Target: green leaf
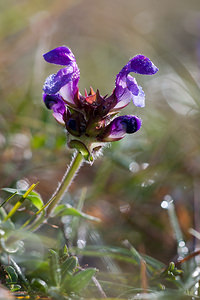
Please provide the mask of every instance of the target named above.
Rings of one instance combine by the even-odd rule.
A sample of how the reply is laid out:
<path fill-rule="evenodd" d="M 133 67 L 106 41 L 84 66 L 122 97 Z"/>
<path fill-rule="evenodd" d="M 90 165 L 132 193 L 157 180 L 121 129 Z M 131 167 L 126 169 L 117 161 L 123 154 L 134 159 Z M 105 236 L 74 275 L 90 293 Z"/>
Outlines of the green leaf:
<path fill-rule="evenodd" d="M 5 200 L 1 203 L 0 208 L 2 208 L 10 199 L 16 195 L 16 193 L 15 193 L 10 196 Z"/>
<path fill-rule="evenodd" d="M 69 255 L 68 249 L 66 244 L 63 249 L 63 254 L 68 257 Z"/>
<path fill-rule="evenodd" d="M 143 257 L 145 260 L 147 264 L 148 265 L 152 267 L 153 269 L 160 270 L 164 268 L 165 266 L 165 264 L 159 261 L 158 260 L 147 255 L 143 255 Z"/>
<path fill-rule="evenodd" d="M 61 216 L 70 215 L 72 216 L 85 218 L 85 219 L 98 222 L 102 222 L 101 221 L 100 219 L 84 213 L 76 209 L 70 205 L 68 203 L 67 205 L 61 204 L 56 207 L 53 212 L 53 216 Z"/>
<path fill-rule="evenodd" d="M 62 263 L 61 269 L 62 279 L 64 279 L 64 277 L 68 274 L 73 274 L 73 273 L 75 269 L 78 265 L 78 261 L 77 257 L 73 256 L 72 256 L 68 258 Z"/>
<path fill-rule="evenodd" d="M 15 270 L 12 266 L 8 266 L 6 267 L 5 268 L 5 269 L 8 275 L 7 282 L 7 283 L 11 284 L 13 283 L 17 283 L 18 279 L 18 276 Z"/>
<path fill-rule="evenodd" d="M 15 292 L 20 290 L 21 288 L 21 286 L 17 284 L 16 285 L 12 285 L 10 290 L 12 291 L 10 292 Z"/>
<path fill-rule="evenodd" d="M 58 300 L 65 300 L 69 299 L 69 300 L 72 298 L 69 298 L 63 295 L 59 288 L 55 287 L 50 287 L 48 291 L 48 293 L 51 297 L 51 299 Z"/>
<path fill-rule="evenodd" d="M 39 291 L 43 293 L 46 293 L 48 289 L 48 287 L 45 281 L 38 278 L 33 278 L 31 282 L 31 287 L 34 291 L 36 291 L 34 290 Z"/>
<path fill-rule="evenodd" d="M 9 230 L 13 230 L 15 229 L 15 225 L 14 224 L 11 220 L 7 220 L 6 222 L 2 222 L 0 228 L 1 230 L 5 230 L 5 231 Z M 0 207 L 0 220 L 4 220 L 5 219 L 7 215 L 6 212 L 3 207 Z"/>
<path fill-rule="evenodd" d="M 21 284 L 23 284 L 24 288 L 28 289 L 29 288 L 29 284 L 28 281 L 22 272 L 20 268 L 16 262 L 15 263 L 14 259 L 10 258 L 10 262 L 15 270 L 18 276 L 21 281 Z"/>
<path fill-rule="evenodd" d="M 75 251 L 76 254 L 79 254 L 87 256 L 97 257 L 101 257 L 108 256 L 114 259 L 128 263 L 137 264 L 138 264 L 138 260 L 134 257 L 129 249 L 119 247 L 109 246 L 98 246 L 92 245 L 94 246 L 88 246 L 83 249 L 77 248 L 71 248 L 72 251 Z M 142 255 L 142 258 L 146 261 L 147 265 L 147 267 L 151 266 L 154 269 L 159 270 L 165 267 L 165 265 L 161 262 L 146 255 Z"/>
<path fill-rule="evenodd" d="M 55 251 L 51 249 L 49 250 L 50 254 L 50 265 L 49 263 L 50 270 L 54 284 L 57 286 L 60 286 L 61 278 L 61 270 L 59 262 L 59 257 L 56 251 Z"/>
<path fill-rule="evenodd" d="M 42 208 L 43 206 L 43 200 L 42 200 L 40 195 L 34 192 L 32 192 L 27 196 L 27 200 L 28 198 L 31 202 L 38 210 Z M 34 193 L 35 195 L 32 194 Z"/>
<path fill-rule="evenodd" d="M 88 268 L 88 269 L 81 271 L 72 277 L 71 281 L 70 282 L 70 287 L 71 291 L 79 292 L 89 284 L 92 278 L 95 274 L 97 270 L 93 268 Z"/>
<path fill-rule="evenodd" d="M 37 192 L 33 191 L 31 191 L 26 198 L 27 199 L 29 199 L 32 204 L 38 209 L 41 209 L 44 204 L 42 199 L 41 198 L 41 197 Z M 24 190 L 17 189 L 11 188 L 2 188 L 2 190 L 12 194 L 16 194 L 17 195 L 22 196 L 28 191 Z"/>
<path fill-rule="evenodd" d="M 141 262 L 141 261 L 145 261 L 144 260 L 140 254 L 129 242 L 130 241 L 126 241 L 123 243 L 127 245 L 127 247 L 129 247 L 130 252 L 133 256 L 133 257 L 139 265 Z"/>
<path fill-rule="evenodd" d="M 22 195 L 25 194 L 20 192 L 23 190 L 19 190 L 11 188 L 1 188 L 1 190 L 5 191 L 12 194 L 16 193 L 18 195 Z"/>

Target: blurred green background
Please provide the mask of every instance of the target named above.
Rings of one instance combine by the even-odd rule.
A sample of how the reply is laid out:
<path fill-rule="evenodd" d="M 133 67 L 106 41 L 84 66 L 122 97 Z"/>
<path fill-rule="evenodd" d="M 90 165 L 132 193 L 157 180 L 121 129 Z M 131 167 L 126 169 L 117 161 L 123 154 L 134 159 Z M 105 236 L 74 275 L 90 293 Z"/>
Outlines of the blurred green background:
<path fill-rule="evenodd" d="M 199 231 L 200 197 L 200 89 L 199 85 L 200 73 L 200 0 L 170 0 L 166 1 L 150 0 L 55 0 L 16 0 L 9 0 L 0 2 L 0 93 L 1 97 L 0 124 L 0 186 L 24 188 L 33 183 L 40 181 L 37 190 L 47 202 L 71 159 L 72 151 L 66 148 L 66 137 L 62 127 L 57 124 L 42 102 L 42 86 L 46 77 L 57 70 L 57 66 L 50 65 L 44 62 L 42 54 L 58 46 L 65 45 L 71 48 L 76 57 L 81 73 L 79 88 L 82 93 L 91 86 L 95 89 L 99 88 L 102 95 L 110 94 L 114 87 L 115 76 L 133 55 L 141 53 L 149 57 L 161 71 L 152 77 L 136 75 L 137 82 L 143 86 L 146 96 L 146 107 L 142 109 L 129 105 L 123 113 L 136 114 L 143 119 L 143 127 L 137 134 L 128 136 L 104 150 L 104 155 L 96 160 L 93 166 L 84 165 L 70 188 L 71 200 L 76 203 L 83 187 L 88 187 L 83 211 L 101 218 L 101 224 L 82 224 L 77 234 L 78 239 L 88 244 L 121 246 L 124 240 L 129 240 L 138 250 L 166 263 L 176 255 L 176 243 L 167 213 L 160 205 L 166 195 L 170 195 L 174 200 L 181 228 L 188 247 L 192 252 L 199 244 L 188 231 L 191 227 Z"/>

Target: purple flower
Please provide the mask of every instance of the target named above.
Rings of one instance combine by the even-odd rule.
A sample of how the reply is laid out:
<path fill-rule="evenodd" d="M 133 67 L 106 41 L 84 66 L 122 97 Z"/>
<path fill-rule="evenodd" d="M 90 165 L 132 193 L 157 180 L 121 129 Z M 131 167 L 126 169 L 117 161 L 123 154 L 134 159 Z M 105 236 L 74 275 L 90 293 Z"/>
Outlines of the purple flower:
<path fill-rule="evenodd" d="M 87 140 L 93 143 L 113 141 L 119 140 L 127 134 L 136 132 L 141 126 L 141 121 L 138 117 L 129 115 L 125 116 L 116 117 L 116 115 L 121 109 L 129 104 L 132 99 L 134 106 L 145 107 L 145 95 L 141 87 L 137 83 L 135 78 L 130 75 L 131 72 L 146 75 L 153 75 L 159 70 L 148 58 L 142 55 L 138 55 L 129 60 L 129 61 L 116 76 L 115 87 L 113 93 L 109 96 L 102 97 L 97 89 L 96 94 L 91 87 L 89 94 L 85 91 L 84 97 L 79 91 L 78 84 L 80 77 L 80 72 L 75 57 L 69 48 L 63 46 L 54 49 L 43 55 L 47 62 L 64 66 L 55 74 L 50 75 L 46 80 L 43 87 L 44 93 L 43 98 L 47 108 L 53 110 L 53 116 L 58 122 L 64 125 L 71 136 L 72 140 L 74 136 L 80 142 L 88 145 L 86 141 Z"/>
<path fill-rule="evenodd" d="M 53 111 L 53 115 L 56 120 L 57 121 L 61 124 L 65 125 L 63 118 L 66 112 L 66 108 L 64 103 L 62 99 L 59 95 L 49 95 L 44 93 L 43 96 L 44 103 L 45 103 L 48 109 L 52 109 Z"/>
<path fill-rule="evenodd" d="M 115 141 L 122 139 L 125 135 L 125 134 L 129 134 L 134 133 L 140 129 L 142 123 L 141 119 L 135 116 L 129 115 L 124 115 L 126 116 L 121 116 L 117 117 L 107 126 L 105 131 L 104 132 L 102 140 L 106 142 Z"/>

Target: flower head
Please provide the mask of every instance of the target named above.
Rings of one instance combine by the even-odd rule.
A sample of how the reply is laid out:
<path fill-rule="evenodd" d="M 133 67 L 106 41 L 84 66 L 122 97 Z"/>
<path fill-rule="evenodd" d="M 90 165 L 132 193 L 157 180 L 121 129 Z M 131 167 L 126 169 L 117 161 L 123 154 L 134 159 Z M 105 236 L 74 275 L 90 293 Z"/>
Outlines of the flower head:
<path fill-rule="evenodd" d="M 91 153 L 96 149 L 100 147 L 106 142 L 110 142 L 122 139 L 127 134 L 133 133 L 139 130 L 141 126 L 141 119 L 134 115 L 116 116 L 118 112 L 132 101 L 135 106 L 141 107 L 145 107 L 145 95 L 141 87 L 137 83 L 135 78 L 130 75 L 131 72 L 147 75 L 153 75 L 159 70 L 148 58 L 142 55 L 138 55 L 129 60 L 129 61 L 116 76 L 115 87 L 111 95 L 102 97 L 98 89 L 95 93 L 91 87 L 88 94 L 86 90 L 84 96 L 79 92 L 78 85 L 80 77 L 80 72 L 75 57 L 69 48 L 63 46 L 54 49 L 43 55 L 47 62 L 64 66 L 55 74 L 50 75 L 45 81 L 43 89 L 43 99 L 48 109 L 53 110 L 53 115 L 57 122 L 65 126 L 69 135 L 69 146 L 79 148 L 79 150 L 83 148 L 88 153 L 88 157 L 91 157 Z"/>

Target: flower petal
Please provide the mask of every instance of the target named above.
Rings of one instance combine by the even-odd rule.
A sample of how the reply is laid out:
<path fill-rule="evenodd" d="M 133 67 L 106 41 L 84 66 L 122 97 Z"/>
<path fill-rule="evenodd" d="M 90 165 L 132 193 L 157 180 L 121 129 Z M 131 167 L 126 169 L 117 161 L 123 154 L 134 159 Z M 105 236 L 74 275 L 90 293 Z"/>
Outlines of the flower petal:
<path fill-rule="evenodd" d="M 45 104 L 48 109 L 52 109 L 53 111 L 53 115 L 57 122 L 63 125 L 65 124 L 64 120 L 63 119 L 65 112 L 66 114 L 66 109 L 65 105 L 63 101 L 59 95 L 53 95 L 43 94 L 43 99 Z"/>
<path fill-rule="evenodd" d="M 67 102 L 67 100 L 72 103 L 73 103 L 73 98 L 76 93 L 78 89 L 78 84 L 80 77 L 80 71 L 76 62 L 75 56 L 73 54 L 70 49 L 64 46 L 53 49 L 44 55 L 44 58 L 47 62 L 52 63 L 63 65 L 67 66 L 66 67 L 58 71 L 57 74 L 53 74 L 48 77 L 45 82 L 44 85 L 43 89 L 45 93 L 51 95 L 51 94 L 55 94 L 59 92 L 61 88 L 67 85 L 67 88 L 62 90 L 62 96 Z M 65 96 L 65 92 L 66 90 L 66 94 Z"/>
<path fill-rule="evenodd" d="M 44 84 L 43 89 L 45 93 L 51 95 L 51 94 L 55 94 L 66 84 L 70 81 L 72 80 L 73 74 L 73 68 L 71 65 L 70 67 L 64 68 L 60 70 L 59 70 L 57 74 L 53 74 L 48 77 L 47 78 Z"/>
<path fill-rule="evenodd" d="M 43 55 L 44 58 L 47 62 L 62 65 L 67 65 L 71 63 L 76 61 L 74 55 L 70 49 L 64 46 L 60 46 L 62 47 L 58 47 L 50 51 Z"/>
<path fill-rule="evenodd" d="M 140 90 L 135 79 L 130 75 L 124 75 L 120 73 L 119 73 L 116 78 L 116 82 L 115 95 L 117 99 L 117 103 L 113 109 L 111 110 L 116 110 L 120 109 L 124 107 L 130 103 L 131 99 L 133 100 L 133 98 L 139 95 Z M 137 107 L 137 101 L 133 101 L 133 102 Z"/>
<path fill-rule="evenodd" d="M 75 102 L 74 101 L 74 97 L 78 90 L 78 84 L 80 76 L 80 74 L 79 69 L 74 69 L 72 79 L 64 85 L 63 85 L 59 91 L 59 93 L 66 102 L 68 104 L 74 106 L 72 107 L 76 106 Z"/>
<path fill-rule="evenodd" d="M 150 75 L 151 75 L 155 74 L 158 70 L 158 69 L 150 60 L 150 59 L 142 55 L 137 55 L 128 62 L 122 69 L 116 77 L 116 81 L 115 83 L 116 87 L 114 92 L 117 99 L 117 103 L 113 110 L 120 109 L 128 104 L 131 100 L 132 99 L 135 106 L 144 107 L 145 105 L 145 95 L 142 89 L 137 84 L 136 80 L 128 73 L 133 72 L 141 74 Z"/>
<path fill-rule="evenodd" d="M 131 72 L 132 72 L 145 75 L 154 75 L 158 70 L 158 68 L 152 63 L 150 59 L 142 55 L 137 55 L 130 60 L 127 65 L 127 69 L 128 73 Z"/>
<path fill-rule="evenodd" d="M 60 89 L 59 93 L 64 100 L 65 100 L 67 104 L 74 106 L 75 106 L 75 104 L 73 98 L 74 98 L 73 95 L 74 95 L 73 92 L 73 86 L 71 81 L 65 85 Z"/>
<path fill-rule="evenodd" d="M 133 95 L 132 93 L 132 96 L 133 104 L 138 107 L 144 107 L 145 105 L 145 94 L 143 90 L 142 91 L 142 87 L 139 86 L 139 92 L 137 96 Z"/>
<path fill-rule="evenodd" d="M 132 96 L 129 90 L 127 88 L 123 90 L 123 94 L 122 92 L 120 97 L 117 97 L 118 102 L 117 103 L 110 111 L 113 112 L 113 111 L 117 111 L 125 107 L 130 103 Z"/>
<path fill-rule="evenodd" d="M 126 115 L 124 116 L 120 116 L 116 118 L 107 126 L 106 125 L 105 131 L 102 135 L 101 137 L 101 141 L 106 142 L 116 141 L 122 139 L 125 135 L 126 133 L 129 134 L 133 133 L 139 130 L 142 122 L 141 119 L 135 116 L 130 115 Z"/>
<path fill-rule="evenodd" d="M 133 95 L 137 96 L 139 92 L 139 88 L 137 84 L 136 79 L 134 78 L 130 75 L 129 74 L 126 78 L 126 84 L 128 89 Z"/>

